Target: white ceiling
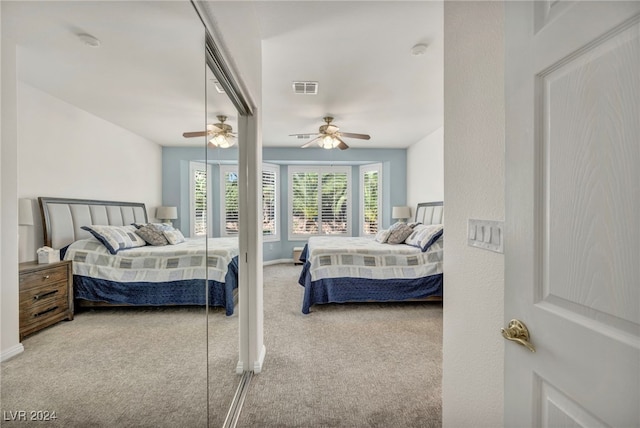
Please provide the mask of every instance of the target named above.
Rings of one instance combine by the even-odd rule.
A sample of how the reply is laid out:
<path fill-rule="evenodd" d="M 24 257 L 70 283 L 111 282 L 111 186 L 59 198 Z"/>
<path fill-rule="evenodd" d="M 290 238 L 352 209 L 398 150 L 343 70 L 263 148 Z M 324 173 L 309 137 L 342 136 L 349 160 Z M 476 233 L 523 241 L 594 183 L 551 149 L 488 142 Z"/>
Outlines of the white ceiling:
<path fill-rule="evenodd" d="M 263 146 L 296 147 L 305 142 L 287 135 L 293 133 L 315 133 L 324 115 L 332 115 L 342 131 L 371 134 L 370 141 L 345 139 L 351 147 L 383 148 L 408 147 L 443 125 L 443 52 L 442 3 L 427 1 L 317 1 L 283 2 L 261 1 L 257 2 L 224 2 L 225 29 L 237 28 L 224 35 L 225 39 L 242 36 L 243 30 L 229 21 L 246 12 L 249 4 L 257 20 L 262 41 L 262 124 Z M 219 113 L 227 115 L 235 129 L 236 114 L 228 101 L 212 89 L 211 76 L 205 78 L 202 26 L 189 2 L 148 1 L 144 2 L 10 2 L 2 1 L 3 36 L 9 34 L 18 44 L 18 77 L 27 83 L 135 133 L 166 146 L 183 146 L 203 144 L 197 139 L 184 140 L 182 132 L 200 130 Z M 319 95 L 294 95 L 291 86 L 293 80 L 319 81 Z M 91 49 L 76 38 L 78 33 L 89 33 L 101 41 L 101 47 Z M 410 49 L 415 43 L 427 43 L 429 47 L 423 56 L 411 56 Z M 205 81 L 208 87 L 208 120 L 204 116 Z M 224 3 L 213 2 L 210 9 L 214 14 Z"/>

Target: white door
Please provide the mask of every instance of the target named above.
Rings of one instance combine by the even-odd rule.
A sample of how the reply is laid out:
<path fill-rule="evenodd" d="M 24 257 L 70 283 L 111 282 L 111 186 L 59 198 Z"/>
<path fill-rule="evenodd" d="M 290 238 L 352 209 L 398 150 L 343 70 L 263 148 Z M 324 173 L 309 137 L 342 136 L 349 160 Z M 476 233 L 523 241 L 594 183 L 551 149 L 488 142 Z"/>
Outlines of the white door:
<path fill-rule="evenodd" d="M 505 3 L 506 155 L 505 291 L 505 323 L 518 318 L 528 327 L 535 353 L 515 342 L 505 342 L 505 425 L 509 427 L 640 427 L 640 2 L 545 1 L 515 2 Z"/>

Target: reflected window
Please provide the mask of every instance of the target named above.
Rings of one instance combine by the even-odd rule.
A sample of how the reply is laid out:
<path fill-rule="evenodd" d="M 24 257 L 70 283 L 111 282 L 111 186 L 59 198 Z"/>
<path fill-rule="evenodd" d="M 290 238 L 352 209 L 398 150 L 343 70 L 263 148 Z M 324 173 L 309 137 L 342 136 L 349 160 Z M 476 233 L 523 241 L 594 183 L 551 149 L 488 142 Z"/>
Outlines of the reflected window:
<path fill-rule="evenodd" d="M 201 236 L 206 237 L 209 230 L 207 213 L 210 212 L 210 202 L 207 196 L 207 177 L 210 176 L 210 167 L 203 163 L 190 162 L 190 201 L 190 237 L 196 237 Z"/>
<path fill-rule="evenodd" d="M 221 200 L 220 212 L 221 224 L 221 236 L 234 236 L 239 233 L 238 200 L 238 177 L 237 166 L 226 165 L 220 167 L 221 190 L 220 194 L 225 196 Z M 265 241 L 275 241 L 280 240 L 278 222 L 279 215 L 278 202 L 278 189 L 279 165 L 263 164 L 262 183 L 263 234 Z"/>

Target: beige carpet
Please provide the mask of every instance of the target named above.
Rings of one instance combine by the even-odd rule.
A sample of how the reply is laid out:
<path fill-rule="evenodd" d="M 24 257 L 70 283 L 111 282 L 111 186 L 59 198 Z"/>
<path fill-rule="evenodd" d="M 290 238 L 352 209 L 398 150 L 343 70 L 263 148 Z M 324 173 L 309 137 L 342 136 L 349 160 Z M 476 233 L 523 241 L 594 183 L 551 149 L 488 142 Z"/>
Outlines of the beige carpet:
<path fill-rule="evenodd" d="M 441 304 L 359 304 L 314 306 L 310 315 L 301 314 L 302 287 L 296 285 L 301 266 L 277 265 L 265 267 L 265 342 L 267 353 L 263 372 L 253 378 L 239 422 L 240 427 L 364 427 L 368 426 L 403 427 L 440 426 L 441 414 L 440 394 L 442 309 Z M 79 313 L 72 322 L 62 322 L 24 339 L 25 352 L 2 364 L 0 374 L 0 426 L 22 426 L 26 423 L 6 420 L 19 411 L 55 411 L 57 420 L 48 422 L 32 422 L 25 425 L 79 427 L 207 427 L 206 385 L 206 327 L 204 310 L 197 308 L 97 310 Z M 240 377 L 234 373 L 237 359 L 237 315 L 226 317 L 221 309 L 212 309 L 209 318 L 209 427 L 221 427 Z"/>
<path fill-rule="evenodd" d="M 289 264 L 265 267 L 265 344 L 267 351 L 263 372 L 254 376 L 238 425 L 242 427 L 437 427 L 441 425 L 442 303 L 333 304 L 312 306 L 310 315 L 302 315 L 301 310 L 303 288 L 294 282 L 301 268 Z"/>

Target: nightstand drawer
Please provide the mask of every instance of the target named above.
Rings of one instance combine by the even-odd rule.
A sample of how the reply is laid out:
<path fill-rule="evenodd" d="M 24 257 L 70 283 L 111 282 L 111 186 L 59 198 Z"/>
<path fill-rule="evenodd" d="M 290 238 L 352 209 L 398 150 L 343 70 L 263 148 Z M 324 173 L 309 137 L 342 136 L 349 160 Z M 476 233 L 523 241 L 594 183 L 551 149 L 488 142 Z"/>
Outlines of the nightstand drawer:
<path fill-rule="evenodd" d="M 38 287 L 30 288 L 25 291 L 20 292 L 20 308 L 21 312 L 35 306 L 46 305 L 53 301 L 62 300 L 63 304 L 67 301 L 68 293 L 68 285 L 67 281 L 61 281 L 51 284 L 46 284 Z"/>
<path fill-rule="evenodd" d="M 68 277 L 67 274 L 67 266 L 56 266 L 44 269 L 29 273 L 20 274 L 20 289 L 24 290 L 32 287 L 36 287 L 45 284 L 50 284 L 61 280 L 66 281 Z"/>
<path fill-rule="evenodd" d="M 20 312 L 20 329 L 28 328 L 31 324 L 39 324 L 43 323 L 47 325 L 51 324 L 55 320 L 67 318 L 68 306 L 67 301 L 63 299 L 58 299 L 35 306 L 31 306 Z"/>

